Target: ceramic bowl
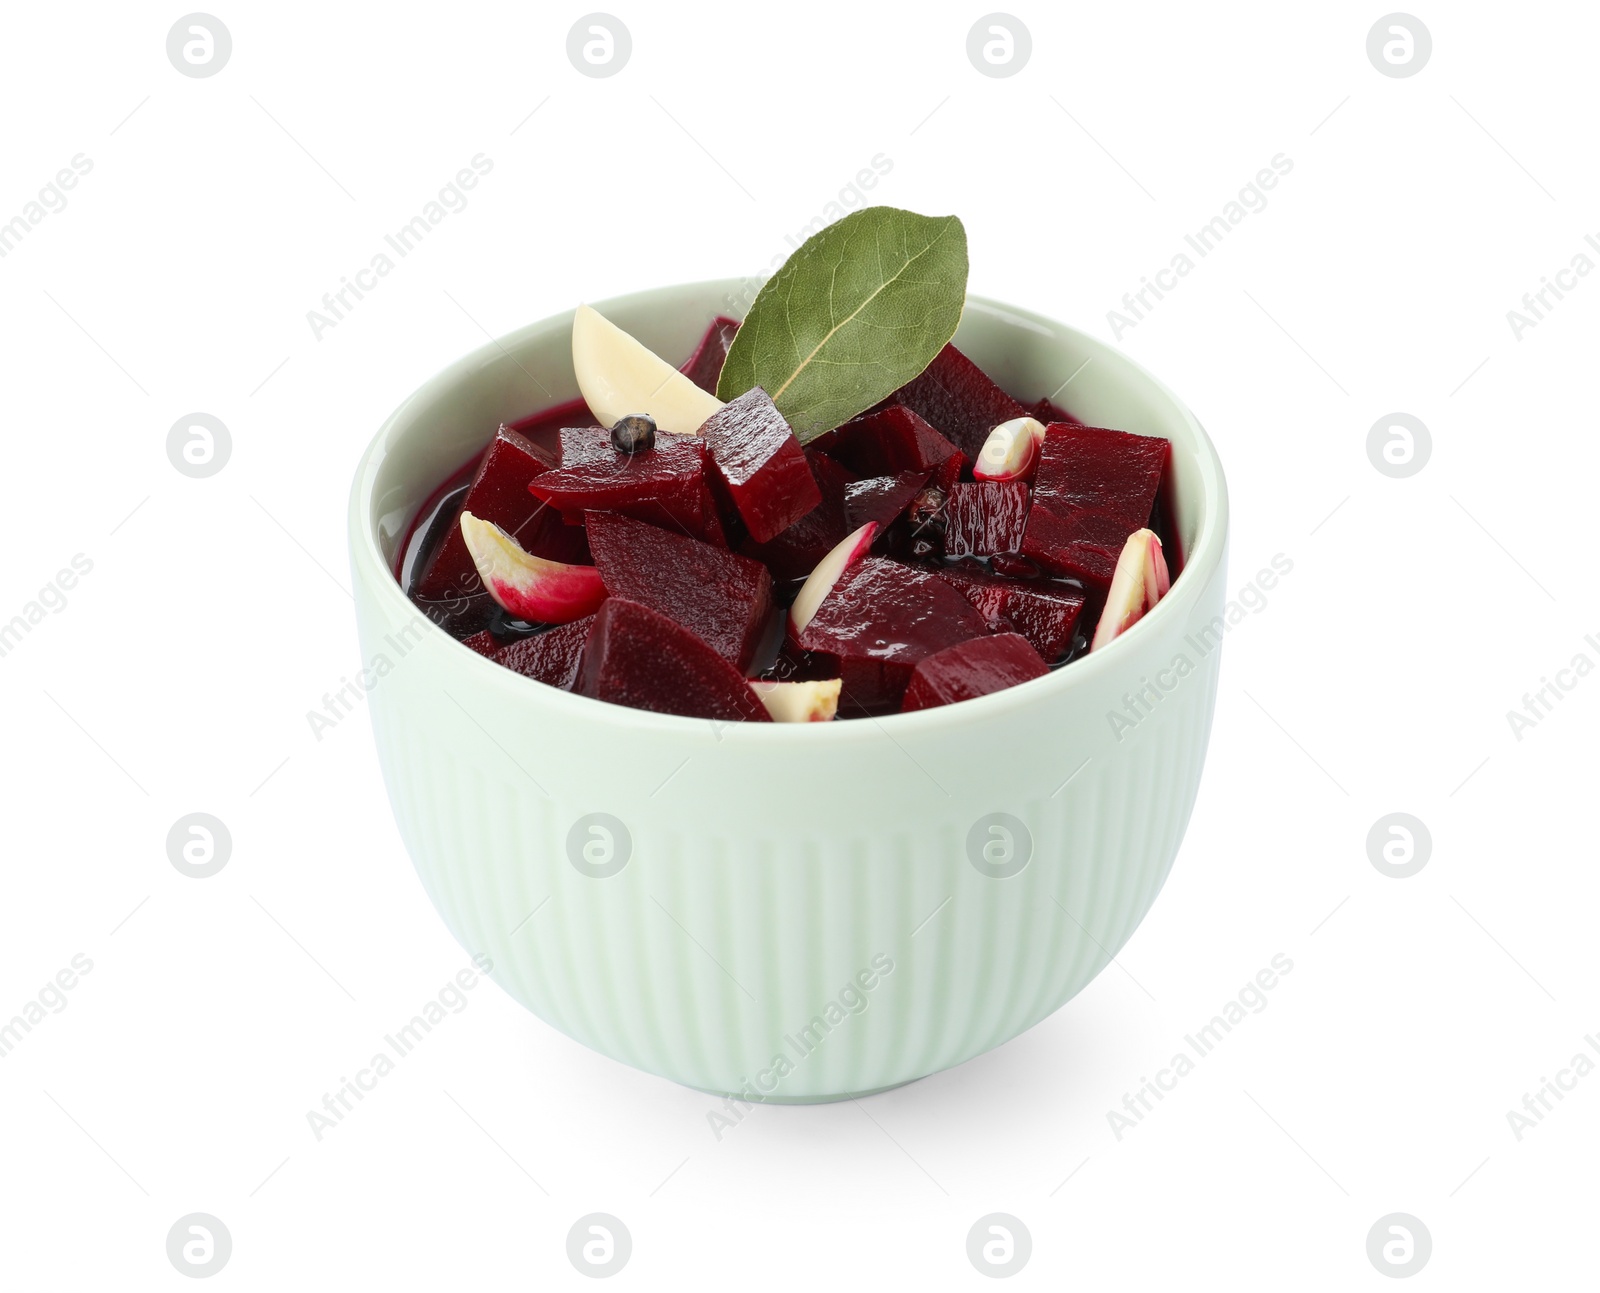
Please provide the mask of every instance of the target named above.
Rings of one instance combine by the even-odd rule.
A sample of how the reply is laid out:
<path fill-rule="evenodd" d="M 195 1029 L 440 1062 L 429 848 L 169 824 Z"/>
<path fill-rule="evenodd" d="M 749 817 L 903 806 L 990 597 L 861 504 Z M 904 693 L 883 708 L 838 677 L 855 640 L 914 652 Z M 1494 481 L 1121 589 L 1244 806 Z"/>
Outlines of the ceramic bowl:
<path fill-rule="evenodd" d="M 356 470 L 348 517 L 354 588 L 377 748 L 398 828 L 429 896 L 464 949 L 489 956 L 497 982 L 544 1021 L 604 1055 L 702 1090 L 776 1102 L 823 1101 L 880 1090 L 953 1066 L 1012 1039 L 1062 1006 L 1106 967 L 1152 905 L 1179 848 L 1200 782 L 1218 680 L 1228 516 L 1223 469 L 1201 425 L 1172 393 L 1130 359 L 1087 335 L 1022 309 L 970 297 L 955 342 L 1003 386 L 1027 400 L 1052 391 L 1084 422 L 1169 438 L 1183 570 L 1160 605 L 1116 642 L 1041 679 L 949 708 L 823 725 L 722 724 L 632 710 L 547 688 L 478 656 L 417 614 L 392 574 L 397 546 L 421 501 L 490 440 L 498 425 L 577 394 L 569 350 L 570 311 L 529 326 L 469 354 L 420 387 L 379 430 Z M 748 285 L 732 279 L 658 289 L 595 303 L 601 312 L 671 361 L 686 357 L 711 317 L 740 300 Z"/>

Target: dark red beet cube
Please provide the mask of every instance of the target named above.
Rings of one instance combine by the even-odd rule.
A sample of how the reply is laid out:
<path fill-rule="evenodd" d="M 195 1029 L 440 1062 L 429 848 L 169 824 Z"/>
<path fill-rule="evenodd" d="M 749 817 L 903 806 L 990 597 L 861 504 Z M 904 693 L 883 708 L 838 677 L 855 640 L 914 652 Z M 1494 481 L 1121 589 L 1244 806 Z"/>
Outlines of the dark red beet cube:
<path fill-rule="evenodd" d="M 1015 632 L 1025 637 L 1046 663 L 1053 663 L 1065 656 L 1073 644 L 1075 628 L 1083 611 L 1085 597 L 1063 585 L 996 577 L 975 566 L 957 565 L 938 569 L 937 574 L 958 589 L 983 618 L 990 632 Z"/>
<path fill-rule="evenodd" d="M 681 367 L 680 371 L 703 390 L 715 395 L 718 379 L 740 322 L 724 316 L 718 316 L 711 324 L 692 355 Z"/>
<path fill-rule="evenodd" d="M 555 465 L 560 466 L 557 456 L 560 430 L 569 427 L 594 427 L 598 424 L 586 402 L 580 397 L 548 409 L 509 423 L 507 428 L 518 433 L 556 460 Z"/>
<path fill-rule="evenodd" d="M 502 649 L 500 644 L 489 630 L 485 629 L 460 639 L 463 645 L 481 655 L 491 658 Z"/>
<path fill-rule="evenodd" d="M 555 466 L 551 454 L 503 425 L 485 452 L 461 507 L 509 532 L 525 550 L 537 556 L 579 565 L 588 560 L 582 534 L 560 524 L 560 514 L 529 494 L 529 483 Z M 411 591 L 417 598 L 433 602 L 462 597 L 481 590 L 481 581 L 460 532 L 458 507 L 429 562 Z"/>
<path fill-rule="evenodd" d="M 937 429 L 970 459 L 976 458 L 994 425 L 1029 413 L 1023 405 L 999 388 L 982 370 L 952 344 L 947 344 L 923 372 L 889 398 L 892 402 L 904 404 Z"/>
<path fill-rule="evenodd" d="M 739 548 L 746 555 L 765 563 L 775 579 L 784 581 L 806 577 L 822 557 L 849 533 L 845 515 L 845 493 L 853 478 L 846 469 L 827 456 L 807 448 L 806 458 L 821 499 L 816 507 L 768 543 L 760 544 L 748 541 Z"/>
<path fill-rule="evenodd" d="M 939 474 L 935 482 L 943 487 L 958 477 L 964 460 L 960 451 L 942 434 L 906 406 L 895 404 L 865 413 L 811 442 L 813 448 L 828 454 L 861 478 L 893 475 L 903 471 L 933 471 Z"/>
<path fill-rule="evenodd" d="M 1055 423 L 1047 427 L 1035 481 L 1035 494 L 1042 500 L 1051 500 L 1061 511 L 1068 507 L 1116 511 L 1142 523 L 1149 517 L 1163 473 L 1170 458 L 1170 444 L 1166 439 L 1074 424 Z"/>
<path fill-rule="evenodd" d="M 580 523 L 586 511 L 615 511 L 721 545 L 725 537 L 706 479 L 705 449 L 700 437 L 660 435 L 652 451 L 630 456 L 610 450 L 608 433 L 597 429 L 563 429 L 561 436 L 561 466 L 534 479 L 527 486 L 537 498 L 547 501 L 573 525 Z M 602 453 L 595 441 L 605 436 L 605 449 Z"/>
<path fill-rule="evenodd" d="M 1077 577 L 1101 591 L 1108 586 L 1118 557 L 1129 535 L 1147 524 L 1171 453 L 1169 441 L 1112 430 L 1059 423 L 1048 426 L 1036 475 L 1023 552 L 1051 572 Z"/>
<path fill-rule="evenodd" d="M 1026 483 L 1019 481 L 983 481 L 953 484 L 949 490 L 945 511 L 947 526 L 944 550 L 949 557 L 986 556 L 1021 551 L 1029 506 L 1030 492 Z"/>
<path fill-rule="evenodd" d="M 1053 423 L 1060 422 L 1077 425 L 1082 425 L 1081 421 L 1046 397 L 1039 400 L 1028 410 L 1029 415 L 1047 426 Z"/>
<path fill-rule="evenodd" d="M 915 664 L 943 648 L 986 633 L 982 618 L 955 588 L 936 576 L 887 559 L 868 556 L 846 571 L 824 599 L 796 644 L 805 651 L 829 654 L 838 661 L 843 703 L 853 710 L 873 713 L 897 710 Z"/>
<path fill-rule="evenodd" d="M 592 615 L 515 642 L 499 650 L 494 656 L 496 662 L 518 673 L 562 690 L 572 690 L 577 678 L 584 649 L 597 617 Z"/>
<path fill-rule="evenodd" d="M 747 670 L 759 650 L 772 610 L 772 577 L 758 561 L 616 513 L 591 513 L 586 517 L 589 540 L 595 564 L 610 594 L 648 607 L 695 633 L 740 671 Z"/>
<path fill-rule="evenodd" d="M 727 721 L 771 721 L 767 711 L 740 672 L 695 634 L 648 607 L 615 596 L 602 603 L 584 649 L 576 690 L 583 695 L 621 705 L 662 713 Z"/>
<path fill-rule="evenodd" d="M 849 533 L 870 521 L 879 523 L 880 529 L 885 529 L 901 515 L 927 482 L 929 473 L 925 471 L 904 471 L 895 475 L 878 477 L 851 483 L 845 489 L 844 508 L 845 512 L 844 531 Z"/>
<path fill-rule="evenodd" d="M 704 423 L 700 431 L 717 471 L 754 542 L 768 542 L 813 509 L 822 499 L 797 437 L 765 391 L 756 387 L 723 406 Z"/>
<path fill-rule="evenodd" d="M 609 430 L 596 425 L 562 427 L 557 438 L 555 469 L 566 470 L 596 463 L 614 464 L 618 455 L 611 442 Z"/>
<path fill-rule="evenodd" d="M 907 711 L 936 707 L 996 692 L 1046 674 L 1047 670 L 1039 655 L 1024 638 L 1016 634 L 1004 633 L 970 640 L 946 648 L 924 659 L 915 667 L 905 693 L 902 710 Z"/>

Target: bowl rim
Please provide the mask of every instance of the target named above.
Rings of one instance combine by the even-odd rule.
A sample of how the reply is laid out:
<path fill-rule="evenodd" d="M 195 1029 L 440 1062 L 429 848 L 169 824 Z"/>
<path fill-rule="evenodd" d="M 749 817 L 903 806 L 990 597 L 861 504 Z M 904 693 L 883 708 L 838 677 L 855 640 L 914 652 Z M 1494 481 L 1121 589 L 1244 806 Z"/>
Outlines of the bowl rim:
<path fill-rule="evenodd" d="M 1045 702 L 1059 692 L 1087 689 L 1116 668 L 1130 651 L 1188 615 L 1223 562 L 1227 543 L 1229 500 L 1223 465 L 1204 427 L 1179 397 L 1137 360 L 1097 337 L 1028 309 L 969 292 L 962 316 L 974 307 L 1001 323 L 1022 324 L 1046 336 L 1069 335 L 1078 346 L 1115 355 L 1179 414 L 1192 441 L 1199 469 L 1199 522 L 1196 537 L 1168 594 L 1147 614 L 1107 646 L 1037 678 L 988 695 L 929 709 L 817 724 L 733 722 L 665 714 L 614 704 L 540 685 L 463 646 L 457 664 L 503 695 L 503 704 L 548 708 L 569 719 L 667 735 L 701 735 L 710 727 L 717 739 L 766 743 L 799 740 L 824 743 L 868 739 L 896 733 L 912 736 L 999 718 L 1019 708 Z M 348 526 L 353 574 L 386 609 L 402 616 L 416 614 L 380 548 L 371 504 L 378 471 L 398 424 L 410 420 L 414 406 L 438 397 L 489 362 L 505 357 L 527 336 L 573 316 L 570 309 L 533 321 L 454 360 L 409 394 L 383 422 L 359 458 L 349 494 Z M 695 281 L 642 290 L 590 303 L 602 312 L 653 303 L 686 292 L 735 290 L 748 284 L 742 278 Z M 427 627 L 456 642 L 430 620 Z"/>

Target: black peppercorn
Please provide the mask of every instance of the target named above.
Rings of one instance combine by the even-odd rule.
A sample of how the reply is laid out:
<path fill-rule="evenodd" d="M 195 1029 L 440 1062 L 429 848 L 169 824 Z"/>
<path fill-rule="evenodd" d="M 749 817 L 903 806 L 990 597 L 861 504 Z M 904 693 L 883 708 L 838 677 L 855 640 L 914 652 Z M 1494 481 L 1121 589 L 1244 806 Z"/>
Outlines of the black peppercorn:
<path fill-rule="evenodd" d="M 622 417 L 610 429 L 611 444 L 616 451 L 630 455 L 648 452 L 654 448 L 657 428 L 654 420 L 650 415 L 636 414 Z"/>

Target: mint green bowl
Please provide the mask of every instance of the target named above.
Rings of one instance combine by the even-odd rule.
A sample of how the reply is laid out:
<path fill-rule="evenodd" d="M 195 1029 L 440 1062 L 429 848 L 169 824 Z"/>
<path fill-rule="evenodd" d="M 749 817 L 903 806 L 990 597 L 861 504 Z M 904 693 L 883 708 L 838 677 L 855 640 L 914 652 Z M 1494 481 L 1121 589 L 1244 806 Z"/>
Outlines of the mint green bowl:
<path fill-rule="evenodd" d="M 1151 906 L 1176 856 L 1198 789 L 1215 699 L 1226 562 L 1227 500 L 1222 467 L 1203 429 L 1178 399 L 1130 359 L 1084 334 L 1025 311 L 970 297 L 955 342 L 1011 392 L 1034 399 L 1077 373 L 1063 399 L 1084 421 L 1170 438 L 1183 570 L 1164 601 L 1115 643 L 1042 679 L 950 708 L 824 725 L 719 724 L 625 709 L 547 688 L 483 659 L 417 616 L 390 571 L 408 519 L 442 479 L 486 444 L 499 423 L 578 394 L 569 353 L 570 312 L 533 324 L 469 355 L 423 385 L 382 427 L 359 463 L 351 495 L 349 534 L 362 656 L 391 663 L 369 695 L 377 747 L 398 828 L 429 896 L 464 949 L 490 957 L 496 981 L 541 1019 L 602 1054 L 695 1088 L 778 1102 L 820 1102 L 887 1088 L 951 1067 L 1013 1038 L 1063 1005 L 1109 963 Z M 686 356 L 710 318 L 741 298 L 742 280 L 674 286 L 596 303 L 601 312 L 670 360 Z M 1125 698 L 1143 691 L 1145 713 L 1130 725 Z"/>

